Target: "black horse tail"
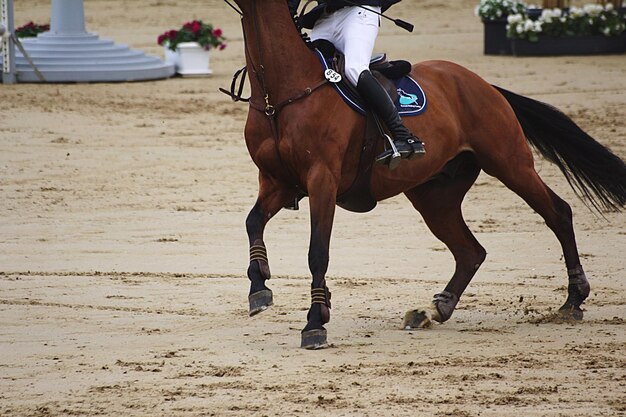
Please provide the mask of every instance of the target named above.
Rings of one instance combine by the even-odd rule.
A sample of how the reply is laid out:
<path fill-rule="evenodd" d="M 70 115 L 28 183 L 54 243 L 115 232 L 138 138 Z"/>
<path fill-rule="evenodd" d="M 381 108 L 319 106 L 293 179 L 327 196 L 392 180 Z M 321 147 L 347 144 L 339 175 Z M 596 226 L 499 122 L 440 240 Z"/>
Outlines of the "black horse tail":
<path fill-rule="evenodd" d="M 626 203 L 626 164 L 617 156 L 586 133 L 561 111 L 552 106 L 511 92 L 494 86 L 506 99 L 513 109 L 530 144 L 549 160 L 557 165 L 579 197 L 584 198 L 598 211 L 620 211 Z"/>

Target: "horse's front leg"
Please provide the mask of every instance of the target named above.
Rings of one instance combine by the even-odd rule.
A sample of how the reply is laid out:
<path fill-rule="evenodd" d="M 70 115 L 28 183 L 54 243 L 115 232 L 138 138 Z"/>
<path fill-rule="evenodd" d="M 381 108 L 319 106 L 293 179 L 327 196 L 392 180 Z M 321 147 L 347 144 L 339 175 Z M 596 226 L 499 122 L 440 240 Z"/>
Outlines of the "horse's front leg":
<path fill-rule="evenodd" d="M 276 181 L 261 174 L 259 178 L 259 193 L 256 203 L 248 215 L 246 221 L 246 228 L 249 240 L 250 250 L 250 262 L 247 273 L 249 279 L 251 283 L 249 295 L 249 315 L 253 316 L 265 310 L 273 304 L 273 295 L 271 290 L 264 284 L 271 276 L 266 248 L 263 240 L 263 236 L 266 224 L 284 206 L 295 198 L 297 192 L 292 188 L 288 188 Z"/>
<path fill-rule="evenodd" d="M 311 175 L 308 184 L 311 224 L 311 232 L 308 258 L 309 266 L 312 276 L 311 294 L 312 300 L 307 316 L 308 323 L 302 331 L 301 348 L 316 349 L 325 347 L 327 343 L 327 333 L 323 325 L 330 321 L 330 292 L 326 284 L 325 277 L 329 262 L 329 248 L 335 210 L 337 187 L 337 179 L 326 167 Z"/>

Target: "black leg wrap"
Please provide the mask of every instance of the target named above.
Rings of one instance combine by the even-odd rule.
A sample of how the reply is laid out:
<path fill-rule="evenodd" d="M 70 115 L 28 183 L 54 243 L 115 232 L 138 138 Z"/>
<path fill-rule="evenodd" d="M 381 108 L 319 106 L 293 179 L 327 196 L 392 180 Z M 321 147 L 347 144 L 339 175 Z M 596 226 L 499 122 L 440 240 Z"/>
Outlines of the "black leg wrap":
<path fill-rule="evenodd" d="M 248 277 L 251 282 L 249 297 L 249 313 L 251 317 L 265 310 L 273 304 L 273 295 L 271 290 L 265 285 L 265 281 L 270 279 L 271 275 L 268 262 L 266 250 L 262 240 L 257 239 L 250 248 L 250 264 L 248 270 Z"/>
<path fill-rule="evenodd" d="M 319 305 L 319 314 L 322 326 L 330 321 L 331 295 L 329 288 L 325 286 L 322 288 L 312 288 L 311 291 L 312 306 L 307 316 L 307 320 L 309 320 L 309 324 L 311 324 L 311 314 L 314 306 Z"/>
<path fill-rule="evenodd" d="M 583 320 L 583 311 L 580 307 L 588 296 L 590 292 L 590 286 L 581 265 L 580 265 L 575 268 L 568 270 L 569 279 L 568 292 L 568 296 L 564 305 L 559 310 L 562 316 L 576 320 Z"/>
<path fill-rule="evenodd" d="M 452 315 L 455 308 L 458 303 L 459 299 L 456 295 L 451 293 L 447 291 L 442 292 L 434 296 L 433 303 L 437 310 L 439 317 L 434 317 L 432 318 L 441 323 L 442 323 L 448 320 Z"/>
<path fill-rule="evenodd" d="M 327 330 L 322 326 L 330 321 L 331 293 L 325 285 L 323 288 L 311 288 L 311 307 L 307 315 L 308 323 L 301 333 L 301 347 L 307 349 L 320 349 L 328 346 L 327 337 Z"/>
<path fill-rule="evenodd" d="M 270 279 L 271 275 L 267 255 L 266 249 L 262 241 L 258 240 L 250 247 L 250 263 L 258 262 L 259 270 L 262 278 L 266 280 Z"/>
<path fill-rule="evenodd" d="M 331 306 L 331 293 L 327 286 L 323 288 L 313 288 L 311 291 L 312 304 L 321 304 L 326 305 L 330 310 Z"/>

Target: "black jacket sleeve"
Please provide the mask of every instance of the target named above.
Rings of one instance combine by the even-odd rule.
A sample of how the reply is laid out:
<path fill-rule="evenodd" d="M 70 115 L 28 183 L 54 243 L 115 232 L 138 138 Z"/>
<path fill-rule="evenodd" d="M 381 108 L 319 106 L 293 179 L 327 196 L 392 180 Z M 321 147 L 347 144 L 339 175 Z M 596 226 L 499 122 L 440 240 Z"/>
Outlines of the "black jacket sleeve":
<path fill-rule="evenodd" d="M 348 3 L 342 0 L 326 0 L 321 2 L 309 12 L 303 16 L 300 22 L 304 28 L 312 29 L 315 23 L 320 17 L 324 11 L 331 12 L 339 8 L 356 4 L 361 5 L 380 6 L 382 11 L 385 11 L 393 5 L 400 2 L 402 0 L 352 0 Z M 296 9 L 301 0 L 288 0 L 291 10 L 292 4 L 295 4 L 294 8 Z"/>
<path fill-rule="evenodd" d="M 312 29 L 314 26 L 316 21 L 320 18 L 324 11 L 326 5 L 323 3 L 318 5 L 308 12 L 301 18 L 300 22 L 302 26 L 307 29 Z"/>
<path fill-rule="evenodd" d="M 297 14 L 298 8 L 301 0 L 287 0 L 289 10 L 292 16 L 296 14 Z"/>
<path fill-rule="evenodd" d="M 382 0 L 381 3 L 381 11 L 384 12 L 388 9 L 393 5 L 400 2 L 402 0 Z"/>

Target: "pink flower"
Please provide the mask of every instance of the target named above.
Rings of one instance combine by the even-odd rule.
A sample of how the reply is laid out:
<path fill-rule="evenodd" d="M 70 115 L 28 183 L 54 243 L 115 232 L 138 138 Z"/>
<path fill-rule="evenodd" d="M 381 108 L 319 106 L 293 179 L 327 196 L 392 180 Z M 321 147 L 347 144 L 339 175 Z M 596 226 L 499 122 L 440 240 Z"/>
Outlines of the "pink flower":
<path fill-rule="evenodd" d="M 217 49 L 222 50 L 226 48 L 225 40 L 222 29 L 218 28 L 213 28 L 213 25 L 204 23 L 200 20 L 187 21 L 180 30 L 169 30 L 158 36 L 157 41 L 158 45 L 167 45 L 170 49 L 175 50 L 179 43 L 185 41 L 194 40 L 200 43 L 207 50 L 214 47 Z"/>

